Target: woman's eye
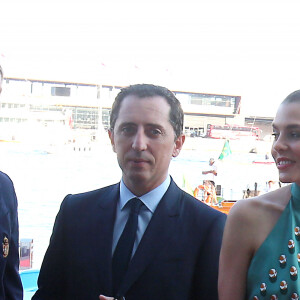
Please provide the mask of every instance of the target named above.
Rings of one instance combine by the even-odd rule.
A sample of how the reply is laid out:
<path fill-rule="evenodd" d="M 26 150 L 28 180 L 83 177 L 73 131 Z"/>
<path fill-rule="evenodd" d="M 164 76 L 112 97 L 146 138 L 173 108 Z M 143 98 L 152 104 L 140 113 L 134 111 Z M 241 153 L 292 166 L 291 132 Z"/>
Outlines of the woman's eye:
<path fill-rule="evenodd" d="M 274 140 L 277 140 L 279 136 L 279 133 L 277 133 L 273 132 L 272 135 L 274 138 Z"/>
<path fill-rule="evenodd" d="M 294 138 L 299 138 L 300 136 L 300 132 L 292 132 L 291 131 L 290 136 Z"/>
<path fill-rule="evenodd" d="M 285 134 L 286 138 L 295 139 L 299 139 L 300 137 L 300 132 L 290 132 Z M 271 135 L 274 136 L 274 140 L 276 141 L 279 137 L 280 134 L 275 132 Z"/>

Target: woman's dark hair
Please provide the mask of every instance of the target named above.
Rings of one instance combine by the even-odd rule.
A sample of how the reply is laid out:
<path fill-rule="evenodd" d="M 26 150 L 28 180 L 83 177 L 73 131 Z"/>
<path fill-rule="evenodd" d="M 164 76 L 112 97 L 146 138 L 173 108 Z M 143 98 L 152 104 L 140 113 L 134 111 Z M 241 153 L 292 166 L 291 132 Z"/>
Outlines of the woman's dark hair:
<path fill-rule="evenodd" d="M 1 65 L 0 66 L 0 83 L 3 79 L 3 71 Z"/>
<path fill-rule="evenodd" d="M 283 100 L 282 104 L 286 104 L 295 102 L 299 102 L 300 100 L 300 90 L 297 90 L 295 91 L 290 94 Z"/>
<path fill-rule="evenodd" d="M 136 84 L 122 89 L 116 97 L 112 107 L 110 118 L 110 130 L 113 131 L 120 110 L 121 104 L 125 97 L 132 95 L 136 96 L 140 98 L 159 96 L 164 97 L 170 106 L 169 122 L 170 122 L 174 130 L 176 138 L 182 134 L 183 130 L 183 118 L 184 114 L 181 105 L 179 101 L 171 91 L 164 87 L 148 84 Z"/>

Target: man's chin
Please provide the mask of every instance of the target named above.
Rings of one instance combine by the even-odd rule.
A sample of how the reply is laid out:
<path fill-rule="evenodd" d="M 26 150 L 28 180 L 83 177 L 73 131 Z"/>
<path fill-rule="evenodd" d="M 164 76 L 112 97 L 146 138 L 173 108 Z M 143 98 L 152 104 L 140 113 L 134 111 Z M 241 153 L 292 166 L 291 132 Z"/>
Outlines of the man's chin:
<path fill-rule="evenodd" d="M 149 181 L 151 180 L 151 177 L 147 176 L 144 174 L 139 174 L 135 172 L 134 175 L 132 172 L 128 177 L 128 173 L 125 177 L 123 174 L 123 180 L 128 189 L 132 191 L 131 192 L 138 196 L 145 194 L 148 192 Z"/>
<path fill-rule="evenodd" d="M 148 176 L 143 172 L 138 172 L 134 171 L 136 172 L 131 172 L 128 177 L 131 182 L 136 182 L 134 183 L 139 184 L 143 183 L 148 182 L 150 178 L 148 174 Z"/>

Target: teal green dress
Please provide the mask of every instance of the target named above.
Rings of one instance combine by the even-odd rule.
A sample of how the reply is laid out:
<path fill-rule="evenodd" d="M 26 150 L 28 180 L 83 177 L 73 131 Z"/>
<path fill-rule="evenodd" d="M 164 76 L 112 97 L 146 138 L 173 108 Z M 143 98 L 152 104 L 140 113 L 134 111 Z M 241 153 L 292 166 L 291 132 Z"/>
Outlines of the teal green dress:
<path fill-rule="evenodd" d="M 292 195 L 290 200 L 273 229 L 258 250 L 252 260 L 247 275 L 247 299 L 255 300 L 268 299 L 274 300 L 279 299 L 299 299 L 300 295 L 300 187 L 292 183 L 291 190 Z"/>

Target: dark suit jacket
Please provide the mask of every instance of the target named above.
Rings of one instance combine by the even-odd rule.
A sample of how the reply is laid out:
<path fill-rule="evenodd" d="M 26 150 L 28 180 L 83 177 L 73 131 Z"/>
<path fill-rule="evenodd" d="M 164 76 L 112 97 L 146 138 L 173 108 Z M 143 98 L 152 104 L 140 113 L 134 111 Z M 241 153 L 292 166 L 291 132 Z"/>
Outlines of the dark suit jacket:
<path fill-rule="evenodd" d="M 226 215 L 215 210 L 200 202 L 183 191 L 172 180 L 169 188 L 159 204 L 133 257 L 121 289 L 127 300 L 186 300 L 190 299 L 217 300 L 217 282 L 219 254 Z M 51 240 L 42 265 L 38 282 L 39 289 L 32 299 L 96 300 L 100 294 L 112 296 L 112 273 L 111 266 L 113 230 L 117 201 L 119 197 L 119 183 L 91 192 L 74 195 L 68 195 L 64 200 L 56 219 Z"/>
<path fill-rule="evenodd" d="M 17 199 L 12 182 L 6 174 L 0 172 L 0 250 L 0 299 L 14 299 L 23 300 L 23 290 L 19 274 L 19 256 L 18 252 L 19 238 L 18 220 L 17 213 Z M 9 247 L 8 251 L 8 255 L 5 257 L 3 249 L 3 245 L 5 236 L 8 240 Z"/>

